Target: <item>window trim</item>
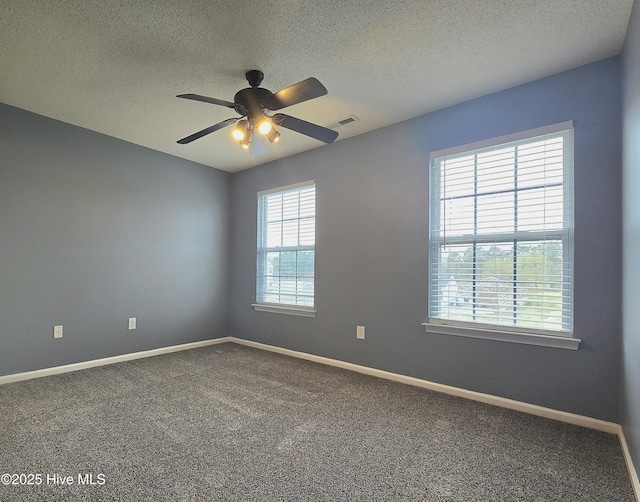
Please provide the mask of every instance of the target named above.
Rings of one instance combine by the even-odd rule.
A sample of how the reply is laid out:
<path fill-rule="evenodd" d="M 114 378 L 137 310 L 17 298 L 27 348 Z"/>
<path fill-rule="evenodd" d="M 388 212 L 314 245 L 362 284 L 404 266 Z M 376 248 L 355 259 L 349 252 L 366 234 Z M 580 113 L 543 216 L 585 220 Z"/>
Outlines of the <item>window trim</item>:
<path fill-rule="evenodd" d="M 553 334 L 542 330 L 538 333 L 511 331 L 504 326 L 490 325 L 486 324 L 474 326 L 464 326 L 460 323 L 450 324 L 443 322 L 433 322 L 436 320 L 428 322 L 422 323 L 427 333 L 447 335 L 507 342 L 573 350 L 577 350 L 582 340 L 571 336 Z"/>
<path fill-rule="evenodd" d="M 315 185 L 316 183 L 315 179 L 305 181 L 301 182 L 283 186 L 276 187 L 269 189 L 262 190 L 257 192 L 257 199 L 264 195 L 267 195 L 273 193 L 285 192 L 291 190 L 298 188 L 302 188 L 308 186 Z"/>
<path fill-rule="evenodd" d="M 561 132 L 574 128 L 573 121 L 572 120 L 510 134 L 453 147 L 436 151 L 430 152 L 429 159 L 430 163 L 435 158 L 463 153 L 471 150 L 475 150 L 497 146 L 502 144 L 524 140 L 539 136 Z"/>
<path fill-rule="evenodd" d="M 316 317 L 316 312 L 315 308 L 311 307 L 298 306 L 289 304 L 280 304 L 264 302 L 262 303 L 255 303 L 251 304 L 253 310 L 258 311 L 291 315 L 305 317 Z"/>
<path fill-rule="evenodd" d="M 426 332 L 440 334 L 484 339 L 550 347 L 577 350 L 581 340 L 573 336 L 573 331 L 556 331 L 533 328 L 520 329 L 516 327 L 433 318 L 428 317 L 427 322 L 422 323 Z M 430 170 L 434 159 L 530 139 L 540 136 L 574 130 L 573 121 L 571 120 L 463 145 L 431 152 L 429 156 Z M 567 244 L 563 248 L 563 254 L 573 252 L 573 233 L 565 229 L 550 232 Z M 518 241 L 537 241 L 536 232 L 509 233 L 509 241 L 519 236 Z M 441 238 L 432 236 L 433 221 L 438 215 L 430 214 L 429 233 L 429 257 L 435 241 L 441 241 Z M 485 236 L 473 236 L 475 242 L 482 241 L 495 242 L 501 234 L 492 234 Z M 448 236 L 447 241 L 465 243 L 471 236 Z M 430 296 L 432 278 L 431 265 L 429 265 L 427 288 Z M 428 295 L 427 304 L 427 317 L 430 310 L 430 299 Z M 566 177 L 570 174 L 565 171 L 563 183 L 566 183 Z M 429 195 L 433 197 L 433 187 L 429 188 Z M 573 302 L 573 285 L 570 292 Z M 430 173 L 428 182 L 432 183 L 432 178 Z M 572 283 L 575 277 L 572 270 Z M 432 203 L 428 204 L 431 212 Z M 547 230 L 546 237 L 551 234 Z M 570 202 L 573 204 L 573 196 Z"/>
<path fill-rule="evenodd" d="M 257 300 L 258 296 L 258 291 L 259 271 L 258 260 L 260 252 L 260 243 L 263 239 L 264 228 L 261 226 L 262 222 L 258 219 L 257 224 L 257 230 L 256 234 L 258 245 L 256 249 L 256 279 L 255 281 L 256 289 L 254 297 L 256 301 L 250 305 L 256 311 L 275 313 L 306 317 L 316 317 L 315 302 L 315 290 L 313 299 L 314 305 L 308 306 L 292 304 L 269 302 L 261 302 Z M 260 198 L 273 193 L 279 193 L 316 185 L 315 179 L 305 181 L 301 182 L 259 191 L 257 193 L 257 214 L 258 218 L 260 214 L 259 210 Z M 306 245 L 300 246 L 291 246 L 278 248 L 279 251 L 297 250 L 315 250 L 316 246 L 315 241 L 313 246 Z M 315 283 L 315 254 L 314 252 L 314 285 Z M 314 223 L 316 220 L 316 214 L 314 214 Z"/>

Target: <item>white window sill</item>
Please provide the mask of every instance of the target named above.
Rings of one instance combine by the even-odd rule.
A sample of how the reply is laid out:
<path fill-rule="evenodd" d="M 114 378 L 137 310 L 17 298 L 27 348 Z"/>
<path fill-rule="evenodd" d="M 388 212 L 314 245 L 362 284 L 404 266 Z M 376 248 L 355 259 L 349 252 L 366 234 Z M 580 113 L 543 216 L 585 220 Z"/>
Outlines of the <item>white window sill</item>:
<path fill-rule="evenodd" d="M 426 332 L 433 333 L 456 336 L 486 339 L 490 340 L 524 344 L 541 346 L 573 350 L 577 350 L 581 341 L 580 339 L 568 336 L 526 333 L 495 330 L 477 329 L 472 328 L 432 323 L 422 323 Z"/>
<path fill-rule="evenodd" d="M 316 310 L 312 307 L 307 307 L 291 305 L 286 305 L 267 303 L 256 303 L 251 305 L 255 311 L 269 312 L 274 313 L 307 317 L 316 317 Z"/>

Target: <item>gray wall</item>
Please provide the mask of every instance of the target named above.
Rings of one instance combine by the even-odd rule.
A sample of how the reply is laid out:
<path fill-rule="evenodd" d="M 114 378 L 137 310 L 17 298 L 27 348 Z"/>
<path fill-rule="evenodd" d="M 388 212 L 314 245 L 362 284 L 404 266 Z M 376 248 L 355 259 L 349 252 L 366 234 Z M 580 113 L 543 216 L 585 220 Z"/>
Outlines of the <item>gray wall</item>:
<path fill-rule="evenodd" d="M 621 286 L 621 59 L 610 59 L 455 106 L 361 136 L 232 175 L 0 104 L 0 375 L 216 337 L 232 335 L 616 422 L 620 422 Z M 572 351 L 425 333 L 428 223 L 428 152 L 566 120 L 574 120 L 576 170 L 575 335 L 583 340 L 579 351 Z M 317 318 L 305 318 L 252 311 L 255 288 L 256 191 L 310 179 L 317 181 Z M 626 282 L 627 397 L 624 415 L 637 457 L 638 364 L 629 354 L 637 353 L 638 336 L 633 307 L 640 291 L 634 280 Z M 637 75 L 637 8 L 625 55 L 627 70 Z M 627 136 L 637 129 L 637 93 L 628 85 L 627 102 L 635 105 L 635 114 L 627 112 Z M 637 187 L 637 153 L 627 151 L 627 187 Z M 637 227 L 627 228 L 627 254 L 632 253 Z M 65 325 L 64 339 L 52 340 L 52 325 Z M 367 340 L 355 340 L 355 325 L 367 327 Z M 139 329 L 127 332 L 126 319 L 136 315 Z M 627 225 L 639 210 L 628 207 Z"/>
<path fill-rule="evenodd" d="M 346 361 L 610 421 L 619 422 L 621 328 L 621 67 L 619 58 L 613 58 L 445 109 L 399 124 L 235 174 L 232 179 L 231 237 L 232 271 L 230 302 L 231 335 Z M 428 152 L 567 120 L 575 120 L 575 335 L 584 341 L 576 351 L 425 333 L 421 324 L 426 318 L 428 250 Z M 253 311 L 250 305 L 255 299 L 256 191 L 315 178 L 317 185 L 316 319 Z M 357 324 L 366 326 L 366 341 L 354 338 Z"/>
<path fill-rule="evenodd" d="M 0 104 L 0 375 L 2 375 L 228 335 L 228 272 L 229 174 L 14 108 Z M 55 341 L 51 333 L 55 324 L 64 324 L 64 338 Z M 138 317 L 138 330 L 127 331 L 127 317 Z"/>
<path fill-rule="evenodd" d="M 633 8 L 623 51 L 624 75 L 623 151 L 624 209 L 623 221 L 624 235 L 624 276 L 623 287 L 624 295 L 623 366 L 624 370 L 623 379 L 624 396 L 622 421 L 625 434 L 636 469 L 640 468 L 640 263 L 640 169 L 640 4 L 636 1 Z"/>

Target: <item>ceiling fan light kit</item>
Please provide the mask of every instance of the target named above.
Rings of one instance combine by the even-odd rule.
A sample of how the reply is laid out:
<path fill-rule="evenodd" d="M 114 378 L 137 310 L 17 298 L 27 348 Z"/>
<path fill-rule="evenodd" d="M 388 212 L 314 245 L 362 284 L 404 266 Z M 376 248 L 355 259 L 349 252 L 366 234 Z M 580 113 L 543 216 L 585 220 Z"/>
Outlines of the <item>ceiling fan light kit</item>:
<path fill-rule="evenodd" d="M 327 90 L 316 78 L 312 77 L 284 89 L 274 94 L 269 90 L 259 87 L 264 77 L 263 73 L 258 70 L 250 70 L 244 75 L 251 87 L 243 89 L 236 93 L 232 102 L 195 94 L 181 94 L 176 97 L 209 103 L 234 109 L 241 117 L 231 118 L 209 127 L 179 140 L 178 144 L 186 144 L 218 130 L 237 123 L 232 132 L 232 137 L 238 141 L 243 148 L 248 149 L 250 145 L 255 130 L 267 137 L 270 143 L 275 143 L 280 139 L 280 133 L 272 126 L 277 125 L 313 138 L 326 143 L 332 143 L 339 136 L 336 131 L 287 115 L 280 113 L 269 115 L 269 111 L 275 111 L 322 96 L 327 94 Z"/>
<path fill-rule="evenodd" d="M 253 132 L 252 130 L 248 130 L 246 136 L 245 134 L 244 138 L 239 141 L 239 144 L 246 150 L 248 150 L 251 144 L 253 137 Z"/>
<path fill-rule="evenodd" d="M 261 134 L 266 135 L 272 130 L 272 126 L 270 122 L 266 119 L 265 119 L 259 124 L 258 129 Z"/>
<path fill-rule="evenodd" d="M 274 129 L 273 127 L 267 135 L 266 135 L 270 143 L 274 143 L 279 141 L 280 135 L 280 133 Z"/>
<path fill-rule="evenodd" d="M 246 121 L 240 121 L 237 125 L 233 130 L 232 135 L 237 141 L 241 141 L 244 140 L 247 134 L 248 130 L 248 122 Z"/>

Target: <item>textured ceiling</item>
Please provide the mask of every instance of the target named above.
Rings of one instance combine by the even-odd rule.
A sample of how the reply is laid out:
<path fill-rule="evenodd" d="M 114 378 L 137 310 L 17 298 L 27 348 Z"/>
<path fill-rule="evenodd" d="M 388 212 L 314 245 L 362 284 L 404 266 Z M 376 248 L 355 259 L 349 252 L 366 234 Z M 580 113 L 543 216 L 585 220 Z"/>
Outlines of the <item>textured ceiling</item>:
<path fill-rule="evenodd" d="M 103 1 L 85 0 L 0 0 L 0 102 L 18 107 L 177 156 L 232 172 L 323 145 L 318 141 L 284 129 L 280 143 L 263 145 L 263 151 L 244 151 L 230 138 L 230 127 L 183 146 L 176 140 L 237 114 L 232 109 L 175 98 L 178 93 L 196 93 L 231 101 L 237 90 L 248 86 L 243 73 L 254 68 L 266 73 L 262 86 L 274 92 L 314 75 L 328 88 L 329 95 L 284 109 L 284 113 L 326 126 L 353 114 L 361 120 L 338 128 L 338 141 L 450 105 L 620 53 L 634 0 L 397 0 L 393 1 L 335 0 L 216 1 L 194 0 Z"/>

